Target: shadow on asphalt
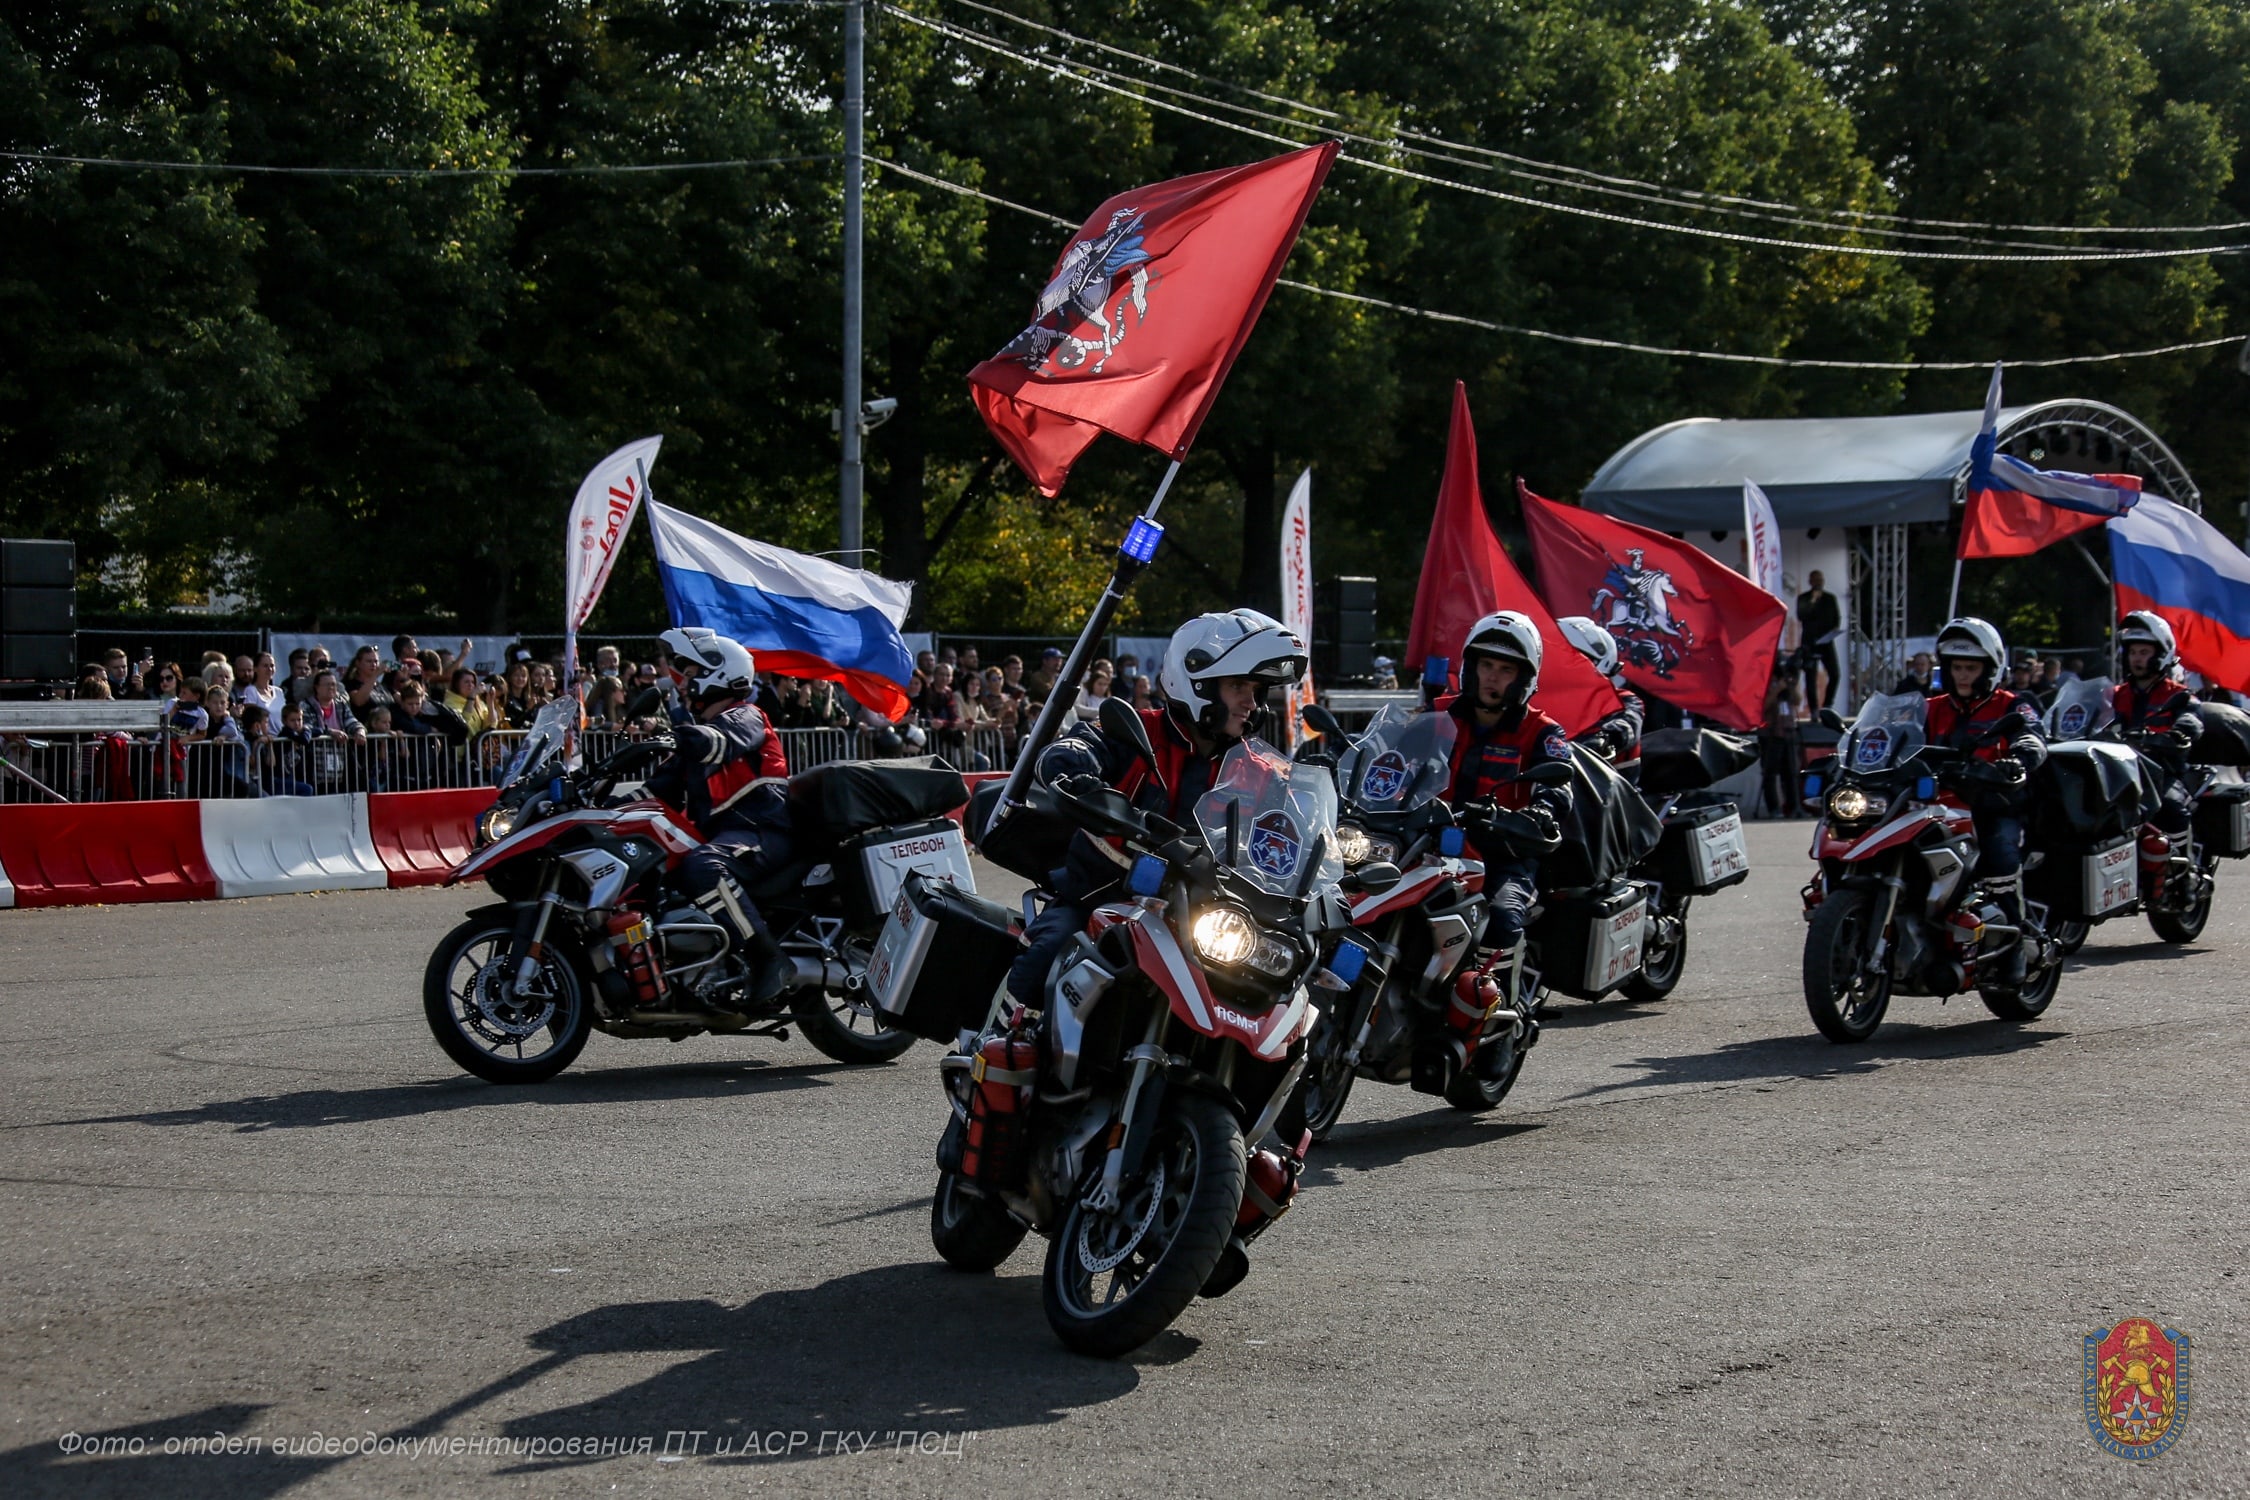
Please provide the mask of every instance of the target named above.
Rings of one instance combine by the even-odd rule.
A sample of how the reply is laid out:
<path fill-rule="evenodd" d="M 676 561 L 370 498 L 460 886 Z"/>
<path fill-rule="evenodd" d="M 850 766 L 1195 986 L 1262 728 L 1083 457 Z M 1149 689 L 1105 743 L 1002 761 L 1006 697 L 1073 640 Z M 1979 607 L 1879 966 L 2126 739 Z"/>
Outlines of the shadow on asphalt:
<path fill-rule="evenodd" d="M 162 1451 L 167 1439 L 204 1441 L 237 1437 L 263 1409 L 262 1405 L 238 1403 L 214 1406 L 168 1418 L 75 1435 L 86 1443 L 86 1453 L 65 1455 L 59 1433 L 13 1449 L 0 1450 L 0 1493 L 10 1497 L 110 1495 L 136 1497 L 176 1493 L 190 1474 L 200 1493 L 228 1495 L 248 1500 L 281 1494 L 342 1461 L 338 1458 L 284 1455 L 270 1451 L 184 1455 Z"/>
<path fill-rule="evenodd" d="M 1359 1174 L 1398 1165 L 1410 1159 L 1433 1152 L 1463 1150 L 1540 1129 L 1544 1122 L 1488 1114 L 1474 1115 L 1444 1107 L 1420 1114 L 1361 1124 L 1340 1124 L 1326 1141 L 1316 1144 L 1308 1155 L 1302 1184 L 1309 1187 L 1333 1185 L 1340 1181 L 1338 1168 Z"/>
<path fill-rule="evenodd" d="M 2034 1030 L 1995 1019 L 1976 1023 L 1941 1027 L 1894 1023 L 1885 1024 L 1867 1044 L 1835 1045 L 1818 1036 L 1768 1038 L 1730 1043 L 1705 1052 L 1624 1060 L 1613 1065 L 1622 1070 L 1638 1070 L 1638 1076 L 1592 1087 L 1567 1097 L 1566 1102 L 1635 1089 L 1673 1085 L 1731 1083 L 1786 1079 L 1816 1079 L 1874 1072 L 1888 1061 L 1993 1055 L 2029 1049 L 2070 1034 L 2059 1030 Z"/>
<path fill-rule="evenodd" d="M 1173 1330 L 1121 1362 L 1073 1355 L 1055 1339 L 1043 1315 L 1037 1272 L 1042 1243 L 1033 1239 L 1015 1253 L 1002 1276 L 960 1274 L 935 1261 L 892 1265 L 842 1276 L 808 1289 L 770 1292 L 734 1309 L 707 1300 L 622 1303 L 571 1316 L 530 1336 L 538 1357 L 425 1417 L 405 1434 L 433 1433 L 588 1356 L 692 1354 L 635 1383 L 505 1422 L 500 1431 L 507 1437 L 646 1436 L 700 1432 L 699 1456 L 721 1462 L 881 1461 L 898 1451 L 902 1434 L 961 1434 L 1046 1425 L 1071 1411 L 1111 1401 L 1136 1388 L 1140 1368 L 1184 1359 L 1200 1342 Z M 840 1453 L 831 1433 L 865 1437 L 864 1452 Z M 581 1466 L 583 1459 L 521 1464 L 514 1472 Z M 793 1432 L 810 1438 L 791 1447 Z"/>
<path fill-rule="evenodd" d="M 2153 959 L 2169 961 L 2206 956 L 2211 951 L 2198 943 L 2177 945 L 2151 937 L 2132 944 L 2082 948 L 2066 960 L 2066 973 L 2073 967 L 2108 968 L 2124 963 L 2143 962 Z"/>
<path fill-rule="evenodd" d="M 1633 1000 L 1614 996 L 1589 1003 L 1568 997 L 1551 997 L 1543 1003 L 1538 1013 L 1542 1029 L 1571 1030 L 1641 1018 L 1660 1013 L 1666 1002 Z"/>
<path fill-rule="evenodd" d="M 359 1124 L 495 1105 L 573 1105 L 751 1097 L 761 1094 L 825 1086 L 827 1075 L 853 1070 L 839 1063 L 778 1066 L 752 1061 L 722 1064 L 705 1063 L 567 1072 L 541 1084 L 508 1087 L 464 1077 L 355 1090 L 325 1088 L 210 1102 L 195 1107 L 40 1122 L 15 1129 L 75 1125 L 136 1123 L 152 1126 L 229 1125 L 242 1132 Z"/>

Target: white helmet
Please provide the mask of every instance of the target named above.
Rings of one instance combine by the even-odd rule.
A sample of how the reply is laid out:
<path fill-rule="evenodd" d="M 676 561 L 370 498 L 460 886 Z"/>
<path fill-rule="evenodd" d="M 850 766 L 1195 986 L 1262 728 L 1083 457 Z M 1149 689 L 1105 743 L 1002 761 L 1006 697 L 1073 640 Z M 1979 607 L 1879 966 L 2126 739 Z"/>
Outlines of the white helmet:
<path fill-rule="evenodd" d="M 1203 614 L 1179 627 L 1168 642 L 1158 680 L 1172 711 L 1210 735 L 1224 725 L 1224 711 L 1212 691 L 1219 679 L 1250 678 L 1262 688 L 1294 684 L 1301 680 L 1310 666 L 1304 642 L 1280 622 L 1254 609 L 1242 608 L 1227 612 Z"/>
<path fill-rule="evenodd" d="M 699 705 L 723 697 L 747 697 L 754 689 L 756 668 L 753 655 L 737 641 L 702 627 L 688 626 L 667 630 L 659 637 L 665 649 L 667 669 L 684 699 Z"/>
<path fill-rule="evenodd" d="M 2177 662 L 2176 638 L 2172 629 L 2166 621 L 2148 611 L 2136 610 L 2125 615 L 2116 632 L 2116 642 L 2122 663 L 2126 648 L 2133 643 L 2148 643 L 2156 648 L 2156 659 L 2151 669 L 2154 674 L 2163 675 Z"/>
<path fill-rule="evenodd" d="M 1535 690 L 1543 656 L 1543 640 L 1535 623 L 1523 612 L 1508 610 L 1482 617 L 1468 632 L 1461 650 L 1460 672 L 1463 693 L 1475 694 L 1474 659 L 1481 654 L 1517 662 L 1523 667 L 1504 700 L 1511 704 L 1523 702 Z"/>
<path fill-rule="evenodd" d="M 1622 685 L 1619 674 L 1620 652 L 1612 633 L 1589 617 L 1581 616 L 1560 617 L 1556 623 L 1564 638 L 1594 665 L 1599 673 L 1616 685 Z"/>
<path fill-rule="evenodd" d="M 1980 694 L 1989 692 L 2006 668 L 2006 653 L 2001 634 L 1988 622 L 1978 617 L 1959 617 L 1945 624 L 1936 637 L 1935 653 L 1941 665 L 1951 659 L 1974 659 L 1985 663 L 1985 670 L 1978 680 L 1977 690 Z"/>

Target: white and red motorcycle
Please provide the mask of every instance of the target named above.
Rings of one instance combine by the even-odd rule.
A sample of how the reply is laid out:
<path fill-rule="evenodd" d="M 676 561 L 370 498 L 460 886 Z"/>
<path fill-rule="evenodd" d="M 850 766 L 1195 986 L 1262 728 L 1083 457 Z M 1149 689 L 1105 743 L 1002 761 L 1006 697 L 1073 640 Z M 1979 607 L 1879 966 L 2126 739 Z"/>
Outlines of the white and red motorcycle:
<path fill-rule="evenodd" d="M 748 888 L 793 967 L 789 986 L 762 1005 L 747 1000 L 747 970 L 720 927 L 674 892 L 667 878 L 703 839 L 686 816 L 634 791 L 641 774 L 672 748 L 667 738 L 638 742 L 591 766 L 568 763 L 575 704 L 564 700 L 544 711 L 504 776 L 498 800 L 479 820 L 477 850 L 447 876 L 447 884 L 484 880 L 500 901 L 471 911 L 434 949 L 423 978 L 425 1017 L 438 1044 L 465 1070 L 495 1083 L 538 1083 L 568 1067 L 596 1030 L 622 1038 L 681 1038 L 707 1032 L 788 1038 L 791 1023 L 823 1054 L 846 1063 L 886 1062 L 911 1046 L 914 1036 L 885 1022 L 863 993 L 866 962 L 890 902 L 908 871 L 920 871 L 974 888 L 960 828 L 943 815 L 967 798 L 961 777 L 941 762 L 842 763 L 805 772 L 789 787 L 795 858 L 763 872 Z"/>

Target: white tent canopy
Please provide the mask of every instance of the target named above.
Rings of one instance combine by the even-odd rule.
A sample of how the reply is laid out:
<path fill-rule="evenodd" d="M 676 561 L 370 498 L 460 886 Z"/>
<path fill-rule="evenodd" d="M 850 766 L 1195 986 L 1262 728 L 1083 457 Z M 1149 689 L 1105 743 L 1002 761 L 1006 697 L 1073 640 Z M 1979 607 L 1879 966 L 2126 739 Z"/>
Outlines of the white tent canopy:
<path fill-rule="evenodd" d="M 1586 508 L 1663 530 L 1728 530 L 1742 526 L 1741 483 L 1756 480 L 1771 498 L 1780 526 L 1792 529 L 1945 521 L 1959 496 L 1982 412 L 1965 411 L 1919 415 L 1761 420 L 1686 419 L 1653 429 L 1623 447 L 1599 469 L 1582 494 Z M 2138 474 L 2149 491 L 2199 509 L 2199 495 L 2178 461 L 2155 434 L 2122 410 L 2094 402 L 2058 401 L 2003 410 L 1998 431 L 2001 447 L 2048 468 Z"/>

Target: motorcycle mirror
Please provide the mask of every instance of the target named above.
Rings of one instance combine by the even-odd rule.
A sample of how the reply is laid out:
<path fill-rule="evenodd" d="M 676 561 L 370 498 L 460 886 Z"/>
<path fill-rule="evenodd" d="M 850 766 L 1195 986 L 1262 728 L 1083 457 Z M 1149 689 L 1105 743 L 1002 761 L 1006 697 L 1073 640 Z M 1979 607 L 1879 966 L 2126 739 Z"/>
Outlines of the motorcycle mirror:
<path fill-rule="evenodd" d="M 1347 890 L 1379 894 L 1395 888 L 1403 877 L 1397 866 L 1388 862 L 1371 862 L 1357 867 L 1347 873 L 1339 883 Z"/>
<path fill-rule="evenodd" d="M 1340 741 L 1346 736 L 1343 727 L 1332 711 L 1317 703 L 1307 704 L 1302 713 L 1303 722 L 1321 737 Z"/>
<path fill-rule="evenodd" d="M 1530 768 L 1520 773 L 1516 779 L 1521 782 L 1534 785 L 1553 786 L 1569 783 L 1572 775 L 1571 767 L 1564 762 L 1550 761 Z"/>
<path fill-rule="evenodd" d="M 1105 736 L 1134 750 L 1146 764 L 1155 767 L 1155 755 L 1143 721 L 1138 712 L 1116 697 L 1104 697 L 1098 711 L 1098 724 Z"/>
<path fill-rule="evenodd" d="M 1831 707 L 1824 707 L 1818 709 L 1817 720 L 1823 727 L 1840 732 L 1848 728 L 1847 721 Z"/>

